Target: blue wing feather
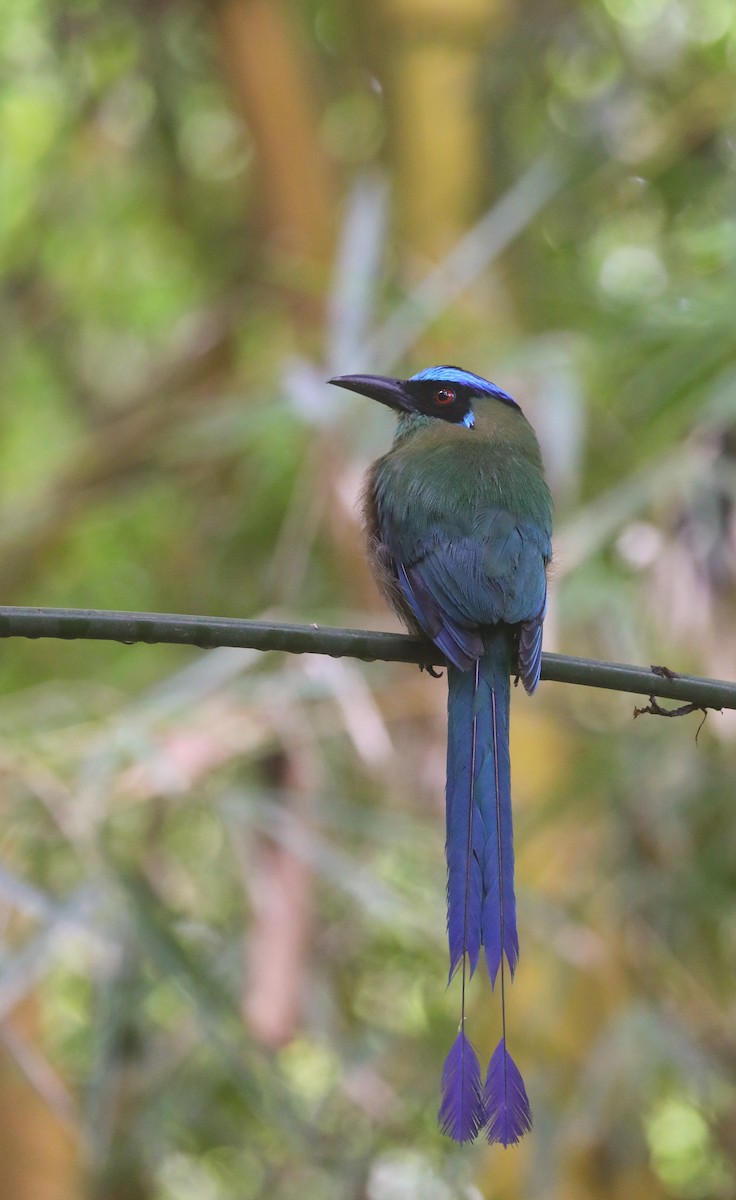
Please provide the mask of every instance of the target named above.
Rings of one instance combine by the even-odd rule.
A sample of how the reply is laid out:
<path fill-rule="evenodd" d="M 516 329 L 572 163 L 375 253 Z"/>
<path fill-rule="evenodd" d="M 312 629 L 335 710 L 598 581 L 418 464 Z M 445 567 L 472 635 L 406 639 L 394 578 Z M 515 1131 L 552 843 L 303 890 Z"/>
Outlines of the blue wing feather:
<path fill-rule="evenodd" d="M 546 592 L 545 567 L 549 552 L 548 538 L 533 524 L 514 517 L 502 510 L 492 510 L 473 535 L 428 539 L 411 554 L 391 546 L 393 558 L 410 577 L 416 600 L 419 586 L 424 597 L 419 603 L 425 614 L 424 625 L 452 624 L 468 631 L 500 622 L 513 625 L 537 619 L 544 606 Z M 427 609 L 431 605 L 434 611 L 434 621 L 428 619 Z"/>
<path fill-rule="evenodd" d="M 466 671 L 482 653 L 483 645 L 477 630 L 463 629 L 442 610 L 424 584 L 421 572 L 417 567 L 408 568 L 398 564 L 398 580 L 400 588 L 417 620 L 426 633 L 438 646 L 453 665 Z"/>
<path fill-rule="evenodd" d="M 518 667 L 520 677 L 527 693 L 532 694 L 537 688 L 541 676 L 543 624 L 546 613 L 546 593 L 543 607 L 537 618 L 522 623 L 520 629 L 518 653 Z"/>

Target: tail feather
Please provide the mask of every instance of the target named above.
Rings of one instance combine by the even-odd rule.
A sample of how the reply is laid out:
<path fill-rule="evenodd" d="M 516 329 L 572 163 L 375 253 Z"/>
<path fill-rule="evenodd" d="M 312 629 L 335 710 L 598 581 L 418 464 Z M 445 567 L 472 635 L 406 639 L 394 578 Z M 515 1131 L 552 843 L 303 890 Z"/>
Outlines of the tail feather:
<path fill-rule="evenodd" d="M 456 1138 L 453 1128 L 468 1131 L 473 1123 L 447 1119 L 447 1112 L 477 1112 L 473 1105 L 474 1087 L 464 1035 L 465 963 L 473 974 L 483 947 L 492 987 L 501 972 L 502 1038 L 490 1064 L 482 1101 L 483 1115 L 478 1128 L 488 1123 L 488 1139 L 507 1145 L 517 1141 L 531 1125 L 531 1115 L 523 1081 L 506 1048 L 504 958 L 513 979 L 519 955 L 514 886 L 514 860 L 510 781 L 509 732 L 510 677 L 512 645 L 510 629 L 499 626 L 485 631 L 484 652 L 473 670 L 464 671 L 448 664 L 448 717 L 447 798 L 448 933 L 450 956 L 450 979 L 462 963 L 463 988 L 461 1032 L 447 1059 L 443 1081 L 443 1105 L 439 1116 L 444 1130 Z"/>
<path fill-rule="evenodd" d="M 442 1078 L 442 1101 L 438 1116 L 442 1132 L 459 1142 L 473 1141 L 486 1122 L 480 1066 L 477 1056 L 462 1028 L 446 1057 Z"/>
<path fill-rule="evenodd" d="M 532 1126 L 532 1114 L 523 1079 L 506 1047 L 505 1036 L 499 1043 L 490 1060 L 484 1091 L 485 1118 L 488 1123 L 486 1136 L 489 1143 L 497 1142 L 505 1146 L 516 1144 Z"/>
<path fill-rule="evenodd" d="M 478 853 L 478 824 L 474 799 L 475 779 L 472 768 L 479 731 L 474 711 L 477 670 L 463 671 L 448 665 L 448 740 L 446 806 L 446 854 L 448 871 L 447 888 L 447 920 L 450 957 L 450 980 L 467 953 L 471 976 L 479 960 L 481 944 L 483 885 L 482 861 Z"/>
<path fill-rule="evenodd" d="M 489 637 L 482 671 L 489 691 L 490 737 L 484 764 L 485 775 L 483 792 L 489 836 L 486 841 L 483 863 L 484 889 L 482 933 L 490 979 L 494 987 L 503 952 L 506 956 L 512 979 L 518 962 L 519 951 L 514 884 L 514 856 L 510 772 L 509 733 L 510 667 L 508 650 L 497 636 L 493 642 Z"/>
<path fill-rule="evenodd" d="M 504 952 L 513 978 L 519 955 L 514 884 L 514 856 L 510 782 L 509 717 L 511 647 L 508 629 L 494 628 L 485 634 L 485 652 L 476 672 L 448 668 L 448 740 L 446 810 L 446 843 L 448 874 L 448 926 L 451 978 L 465 951 L 473 974 L 483 945 L 491 981 L 494 985 Z M 475 758 L 472 807 L 468 802 L 471 788 L 471 757 Z M 465 913 L 466 883 L 471 880 L 467 918 Z M 472 822 L 471 857 L 468 862 L 468 848 Z"/>

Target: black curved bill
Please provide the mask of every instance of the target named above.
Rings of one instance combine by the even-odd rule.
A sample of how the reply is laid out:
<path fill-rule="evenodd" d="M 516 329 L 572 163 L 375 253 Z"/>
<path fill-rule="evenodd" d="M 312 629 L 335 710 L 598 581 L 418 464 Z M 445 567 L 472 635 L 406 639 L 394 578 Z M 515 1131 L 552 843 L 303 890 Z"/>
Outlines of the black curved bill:
<path fill-rule="evenodd" d="M 347 375 L 331 378 L 327 382 L 361 394 L 378 401 L 393 409 L 401 411 L 411 411 L 411 399 L 405 394 L 403 381 L 393 378 L 369 375 Z"/>

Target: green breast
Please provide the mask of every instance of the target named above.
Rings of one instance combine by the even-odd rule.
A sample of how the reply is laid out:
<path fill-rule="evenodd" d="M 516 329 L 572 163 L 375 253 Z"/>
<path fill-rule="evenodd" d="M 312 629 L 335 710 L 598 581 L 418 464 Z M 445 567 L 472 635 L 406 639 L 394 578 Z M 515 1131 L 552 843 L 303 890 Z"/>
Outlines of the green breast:
<path fill-rule="evenodd" d="M 471 429 L 426 417 L 405 416 L 400 419 L 393 449 L 376 464 L 374 481 L 376 503 L 381 518 L 394 524 L 407 522 L 427 528 L 439 523 L 449 535 L 470 533 L 479 511 L 499 507 L 535 524 L 550 536 L 552 520 L 552 505 L 535 433 L 520 411 L 500 401 L 479 399 L 475 411 L 475 427 Z"/>

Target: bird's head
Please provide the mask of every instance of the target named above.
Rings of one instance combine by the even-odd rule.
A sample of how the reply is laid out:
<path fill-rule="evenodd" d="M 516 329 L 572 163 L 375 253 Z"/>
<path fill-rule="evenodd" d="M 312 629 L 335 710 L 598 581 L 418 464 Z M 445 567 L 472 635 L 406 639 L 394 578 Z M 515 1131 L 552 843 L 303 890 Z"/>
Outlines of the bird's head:
<path fill-rule="evenodd" d="M 492 398 L 519 409 L 513 398 L 492 383 L 473 373 L 454 366 L 437 366 L 428 368 L 406 380 L 372 375 L 350 375 L 334 377 L 327 382 L 375 399 L 401 413 L 409 413 L 440 420 L 472 429 L 475 423 L 474 406 L 478 397 Z"/>

